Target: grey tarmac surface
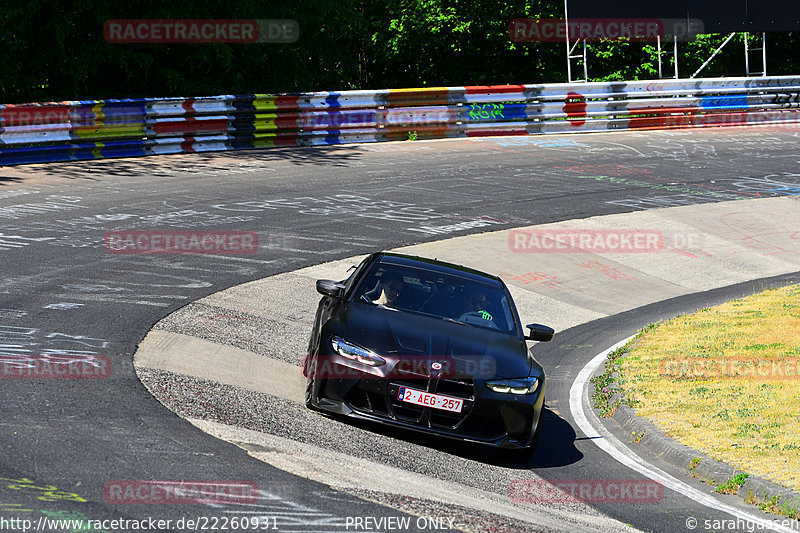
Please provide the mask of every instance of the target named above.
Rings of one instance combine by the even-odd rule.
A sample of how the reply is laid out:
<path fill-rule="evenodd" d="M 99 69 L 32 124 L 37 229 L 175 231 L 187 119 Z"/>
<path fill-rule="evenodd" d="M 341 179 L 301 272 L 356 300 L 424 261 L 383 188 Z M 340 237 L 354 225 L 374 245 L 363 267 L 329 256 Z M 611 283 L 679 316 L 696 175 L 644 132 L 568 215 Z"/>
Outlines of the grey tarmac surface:
<path fill-rule="evenodd" d="M 771 284 L 800 280 L 800 243 L 793 228 L 800 228 L 800 210 L 794 198 L 774 198 L 671 208 L 657 211 L 611 215 L 523 229 L 525 235 L 557 229 L 617 231 L 657 228 L 666 244 L 643 253 L 570 253 L 516 248 L 515 230 L 504 230 L 400 248 L 404 252 L 491 270 L 491 264 L 502 264 L 524 322 L 545 322 L 560 330 L 552 345 L 543 343 L 534 346 L 548 375 L 548 426 L 559 436 L 544 443 L 529 465 L 508 465 L 489 454 L 449 455 L 453 447 L 424 438 L 413 440 L 434 450 L 412 448 L 407 439 L 377 439 L 368 431 L 353 434 L 349 425 L 335 422 L 302 408 L 304 381 L 298 369 L 319 297 L 314 288 L 315 279 L 343 279 L 349 266 L 360 263 L 360 256 L 311 267 L 234 287 L 192 303 L 159 323 L 142 342 L 134 360 L 138 368 L 185 374 L 179 385 L 171 375 L 169 391 L 152 372 L 141 376 L 154 395 L 182 416 L 201 417 L 263 432 L 296 444 L 270 443 L 271 449 L 287 451 L 256 455 L 274 466 L 338 487 L 346 487 L 356 479 L 362 488 L 417 497 L 430 491 L 434 480 L 450 483 L 437 500 L 465 503 L 463 484 L 485 492 L 472 500 L 497 507 L 492 497 L 508 500 L 522 480 L 623 479 L 634 473 L 619 465 L 594 466 L 604 457 L 601 451 L 577 443 L 588 436 L 573 432 L 568 391 L 578 372 L 592 355 L 620 340 L 614 334 L 622 324 L 634 330 L 663 317 L 660 306 L 648 305 L 675 297 L 688 311 L 707 305 L 703 302 L 719 296 L 707 292 L 733 285 L 735 281 L 782 275 Z M 184 399 L 199 388 L 192 378 L 203 378 L 259 392 L 263 407 L 254 410 L 268 415 L 262 421 L 228 411 L 222 416 Z M 664 500 L 649 506 L 660 511 L 673 507 L 659 530 L 675 530 L 687 516 L 703 516 L 709 510 L 668 493 Z M 568 459 L 551 470 L 537 468 L 555 452 L 571 448 L 585 457 Z M 228 440 L 249 442 L 252 432 L 219 431 L 213 424 L 203 428 Z M 567 340 L 584 326 L 594 331 L 593 340 L 573 345 Z M 628 508 L 622 521 L 644 529 L 639 509 Z M 395 483 L 397 469 L 422 475 L 421 479 Z M 575 518 L 587 512 L 580 504 L 566 507 L 566 516 Z M 738 296 L 755 285 L 726 288 L 721 293 Z M 225 395 L 204 395 L 213 405 L 225 405 Z M 613 516 L 623 513 L 612 504 L 596 506 Z M 280 340 L 264 333 L 269 317 Z M 758 231 L 739 223 L 758 219 Z M 541 507 L 529 504 L 526 512 L 539 515 Z M 572 476 L 563 477 L 575 461 L 579 467 Z M 757 240 L 769 234 L 769 250 Z M 535 267 L 538 276 L 517 275 Z M 574 357 L 579 346 L 588 357 Z M 343 461 L 339 456 L 343 450 L 353 460 Z"/>
<path fill-rule="evenodd" d="M 670 132 L 426 142 L 132 159 L 0 169 L 0 252 L 3 258 L 0 285 L 0 350 L 4 359 L 59 355 L 79 360 L 101 355 L 111 357 L 114 372 L 106 380 L 3 380 L 0 384 L 2 427 L 0 434 L 0 508 L 5 516 L 40 517 L 44 512 L 71 511 L 92 518 L 144 517 L 175 518 L 237 511 L 193 505 L 116 505 L 105 502 L 103 486 L 113 480 L 254 480 L 262 490 L 259 513 L 279 515 L 286 527 L 315 522 L 326 531 L 344 525 L 344 516 L 394 516 L 400 513 L 257 462 L 242 448 L 213 439 L 156 402 L 140 383 L 131 364 L 136 345 L 156 322 L 188 303 L 234 285 L 328 261 L 373 251 L 478 232 L 661 207 L 798 194 L 797 137 L 794 132 L 758 129 Z M 102 243 L 105 232 L 120 230 L 178 230 L 206 228 L 258 232 L 260 248 L 254 255 L 122 255 L 106 253 Z M 573 474 L 565 465 L 585 465 L 573 446 L 569 461 L 553 458 L 548 468 L 563 478 Z M 639 512 L 646 529 L 657 523 L 651 509 Z M 602 510 L 610 516 L 623 517 L 620 509 Z M 558 426 L 568 435 L 568 422 Z"/>

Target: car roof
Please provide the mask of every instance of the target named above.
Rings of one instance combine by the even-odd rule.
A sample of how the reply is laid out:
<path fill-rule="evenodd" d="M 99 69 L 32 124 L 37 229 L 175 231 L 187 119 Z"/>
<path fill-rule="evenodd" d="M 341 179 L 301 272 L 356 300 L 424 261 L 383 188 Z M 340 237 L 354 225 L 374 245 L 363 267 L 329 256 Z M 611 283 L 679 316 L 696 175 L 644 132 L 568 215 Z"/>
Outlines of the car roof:
<path fill-rule="evenodd" d="M 499 277 L 477 270 L 459 265 L 433 259 L 390 252 L 381 252 L 378 257 L 378 261 L 383 264 L 421 268 L 428 270 L 463 278 L 468 280 L 491 284 L 500 288 L 505 287 Z"/>

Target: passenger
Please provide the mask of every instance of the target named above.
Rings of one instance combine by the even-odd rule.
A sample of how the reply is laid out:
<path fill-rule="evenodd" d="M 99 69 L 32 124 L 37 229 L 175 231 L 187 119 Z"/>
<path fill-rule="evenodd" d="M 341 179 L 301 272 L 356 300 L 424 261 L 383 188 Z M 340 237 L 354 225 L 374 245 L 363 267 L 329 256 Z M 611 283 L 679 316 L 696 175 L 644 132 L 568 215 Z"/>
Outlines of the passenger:
<path fill-rule="evenodd" d="M 376 300 L 372 302 L 375 304 L 393 307 L 404 285 L 404 278 L 400 273 L 394 272 L 385 272 L 381 279 L 381 283 L 382 291 L 380 297 Z"/>

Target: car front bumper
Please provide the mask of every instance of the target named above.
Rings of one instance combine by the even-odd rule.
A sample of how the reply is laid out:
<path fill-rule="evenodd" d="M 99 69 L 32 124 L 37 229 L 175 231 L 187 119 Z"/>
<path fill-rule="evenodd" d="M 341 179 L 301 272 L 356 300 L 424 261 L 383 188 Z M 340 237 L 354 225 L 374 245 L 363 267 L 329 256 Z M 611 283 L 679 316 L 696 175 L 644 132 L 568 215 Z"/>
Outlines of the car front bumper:
<path fill-rule="evenodd" d="M 431 378 L 401 379 L 397 378 L 379 379 L 369 376 L 364 379 L 314 379 L 310 404 L 315 408 L 326 412 L 453 439 L 502 448 L 521 449 L 531 447 L 541 416 L 545 393 L 545 382 L 543 377 L 535 393 L 528 395 L 501 394 L 489 390 L 481 380 L 475 380 L 465 375 L 451 375 L 446 378 Z M 397 399 L 400 386 L 462 399 L 463 405 L 461 414 L 406 403 Z"/>

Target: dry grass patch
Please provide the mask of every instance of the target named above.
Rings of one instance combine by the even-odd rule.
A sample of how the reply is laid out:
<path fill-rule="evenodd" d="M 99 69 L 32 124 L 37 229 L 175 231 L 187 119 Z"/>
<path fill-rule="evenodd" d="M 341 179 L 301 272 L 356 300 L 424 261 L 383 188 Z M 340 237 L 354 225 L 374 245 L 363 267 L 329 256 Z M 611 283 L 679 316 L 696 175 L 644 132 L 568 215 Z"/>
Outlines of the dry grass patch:
<path fill-rule="evenodd" d="M 791 286 L 763 292 L 661 323 L 642 335 L 616 363 L 619 374 L 616 380 L 628 402 L 636 407 L 638 415 L 645 417 L 678 441 L 749 473 L 774 481 L 795 490 L 800 490 L 800 286 Z"/>

